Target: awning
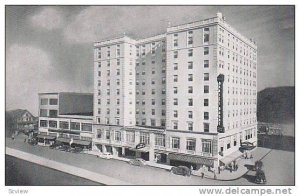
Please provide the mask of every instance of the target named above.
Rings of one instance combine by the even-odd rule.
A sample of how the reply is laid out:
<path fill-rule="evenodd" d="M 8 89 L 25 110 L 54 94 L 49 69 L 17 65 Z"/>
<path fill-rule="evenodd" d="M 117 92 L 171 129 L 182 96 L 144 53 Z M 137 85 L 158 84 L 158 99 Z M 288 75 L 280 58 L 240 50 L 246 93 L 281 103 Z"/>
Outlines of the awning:
<path fill-rule="evenodd" d="M 55 140 L 56 137 L 48 135 L 39 135 L 41 134 L 37 135 L 37 138 L 45 139 L 50 140 Z"/>
<path fill-rule="evenodd" d="M 91 141 L 79 140 L 74 139 L 72 144 L 76 144 L 84 146 L 88 146 L 91 145 Z"/>
<path fill-rule="evenodd" d="M 182 155 L 184 154 L 171 153 L 169 155 L 168 153 L 168 158 L 172 160 L 176 160 L 186 162 L 192 163 L 205 165 L 208 166 L 213 167 L 214 163 L 214 161 L 215 160 L 204 157 L 194 156 L 186 154 Z"/>
<path fill-rule="evenodd" d="M 219 160 L 222 162 L 226 165 L 227 165 L 232 162 L 234 161 L 242 155 L 242 154 L 239 150 L 237 151 L 236 151 L 228 155 L 221 159 Z"/>
<path fill-rule="evenodd" d="M 60 137 L 56 139 L 57 142 L 68 143 L 70 142 L 70 139 L 68 138 L 64 138 Z"/>
<path fill-rule="evenodd" d="M 143 152 L 149 152 L 149 147 L 144 147 L 146 148 L 135 149 L 137 148 L 129 148 L 129 150 Z"/>

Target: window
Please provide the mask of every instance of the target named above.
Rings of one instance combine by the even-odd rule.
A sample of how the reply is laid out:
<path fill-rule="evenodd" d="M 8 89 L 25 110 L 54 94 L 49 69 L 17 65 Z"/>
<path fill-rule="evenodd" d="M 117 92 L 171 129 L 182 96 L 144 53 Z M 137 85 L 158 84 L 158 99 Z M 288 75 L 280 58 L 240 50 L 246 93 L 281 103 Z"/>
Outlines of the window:
<path fill-rule="evenodd" d="M 65 121 L 59 121 L 59 128 L 64 129 L 69 129 L 69 122 Z"/>
<path fill-rule="evenodd" d="M 165 116 L 166 114 L 166 110 L 162 110 L 161 113 L 162 116 Z"/>
<path fill-rule="evenodd" d="M 178 51 L 174 51 L 173 56 L 175 57 L 173 58 L 178 58 Z"/>
<path fill-rule="evenodd" d="M 166 100 L 164 99 L 162 99 L 162 103 L 160 104 L 165 105 L 166 104 Z"/>
<path fill-rule="evenodd" d="M 107 117 L 105 118 L 106 124 L 109 124 L 110 122 L 109 118 Z"/>
<path fill-rule="evenodd" d="M 188 111 L 188 118 L 193 118 L 193 112 L 192 111 Z"/>
<path fill-rule="evenodd" d="M 194 87 L 190 86 L 188 88 L 188 93 L 193 93 L 193 88 Z"/>
<path fill-rule="evenodd" d="M 175 149 L 179 149 L 180 147 L 180 138 L 176 137 L 172 137 L 172 148 Z"/>
<path fill-rule="evenodd" d="M 151 126 L 156 126 L 156 120 L 155 119 L 151 119 Z"/>
<path fill-rule="evenodd" d="M 120 69 L 117 69 L 117 75 L 120 75 Z"/>
<path fill-rule="evenodd" d="M 178 39 L 174 39 L 173 41 L 174 45 L 174 47 L 177 47 L 178 45 Z"/>
<path fill-rule="evenodd" d="M 173 105 L 178 105 L 178 100 L 179 99 L 175 98 L 173 100 Z"/>
<path fill-rule="evenodd" d="M 161 119 L 161 126 L 164 127 L 165 127 L 165 119 Z M 165 112 L 164 115 L 162 116 L 165 116 Z"/>
<path fill-rule="evenodd" d="M 188 129 L 189 131 L 193 131 L 193 123 L 192 122 L 188 122 Z"/>
<path fill-rule="evenodd" d="M 188 52 L 188 56 L 191 57 L 193 56 L 193 49 L 189 49 Z"/>
<path fill-rule="evenodd" d="M 110 140 L 110 130 L 106 130 L 106 132 L 105 136 L 107 140 Z"/>
<path fill-rule="evenodd" d="M 102 130 L 101 129 L 97 129 L 97 138 L 102 138 Z"/>
<path fill-rule="evenodd" d="M 204 55 L 208 55 L 209 53 L 209 47 L 204 47 Z"/>
<path fill-rule="evenodd" d="M 204 73 L 204 81 L 209 81 L 209 73 Z"/>
<path fill-rule="evenodd" d="M 92 132 L 92 124 L 88 123 L 82 123 L 82 127 L 81 125 L 82 129 L 82 131 L 91 132 Z"/>
<path fill-rule="evenodd" d="M 175 95 L 176 94 L 178 93 L 178 88 L 177 87 L 173 87 L 173 91 Z"/>
<path fill-rule="evenodd" d="M 49 127 L 53 128 L 57 128 L 57 121 L 49 120 Z"/>
<path fill-rule="evenodd" d="M 146 125 L 146 119 L 142 119 L 142 125 Z"/>
<path fill-rule="evenodd" d="M 41 101 L 41 105 L 47 105 L 48 103 L 48 99 L 46 98 L 42 98 Z"/>
<path fill-rule="evenodd" d="M 152 105 L 155 105 L 155 99 L 152 99 L 151 101 Z"/>
<path fill-rule="evenodd" d="M 40 109 L 40 117 L 47 117 L 48 116 L 47 111 L 47 109 Z"/>
<path fill-rule="evenodd" d="M 120 65 L 120 59 L 117 59 L 117 65 Z"/>
<path fill-rule="evenodd" d="M 126 131 L 126 141 L 130 143 L 134 143 L 135 141 L 135 132 L 131 131 Z"/>
<path fill-rule="evenodd" d="M 178 122 L 176 121 L 177 122 L 173 122 L 173 129 L 176 130 L 178 129 Z"/>
<path fill-rule="evenodd" d="M 190 151 L 195 151 L 196 145 L 196 139 L 187 139 L 186 144 L 186 149 Z"/>
<path fill-rule="evenodd" d="M 202 152 L 209 153 L 213 152 L 212 151 L 212 147 L 211 142 L 212 144 L 211 140 L 203 139 L 202 140 Z"/>
<path fill-rule="evenodd" d="M 121 132 L 119 131 L 115 131 L 115 141 L 121 141 Z"/>
<path fill-rule="evenodd" d="M 193 69 L 193 62 L 188 62 L 188 69 Z"/>
<path fill-rule="evenodd" d="M 204 60 L 204 68 L 208 68 L 209 66 L 209 60 Z"/>
<path fill-rule="evenodd" d="M 210 42 L 209 41 L 209 28 L 204 28 L 204 43 Z"/>
<path fill-rule="evenodd" d="M 57 117 L 57 110 L 49 110 L 49 117 Z"/>
<path fill-rule="evenodd" d="M 178 75 L 174 75 L 173 78 L 174 82 L 178 82 Z"/>
<path fill-rule="evenodd" d="M 193 74 L 188 74 L 188 81 L 193 81 Z"/>
<path fill-rule="evenodd" d="M 48 125 L 48 121 L 46 120 L 40 120 L 40 127 L 47 127 Z"/>
<path fill-rule="evenodd" d="M 151 111 L 153 116 L 154 114 L 155 116 L 155 109 L 153 109 Z"/>
<path fill-rule="evenodd" d="M 194 99 L 190 98 L 188 100 L 188 106 L 193 106 L 193 100 Z"/>
<path fill-rule="evenodd" d="M 141 132 L 140 133 L 140 143 L 144 143 L 145 145 L 149 145 L 150 141 L 150 137 L 149 133 Z"/>
<path fill-rule="evenodd" d="M 209 120 L 209 112 L 204 112 L 204 120 Z"/>
<path fill-rule="evenodd" d="M 193 37 L 189 35 L 188 38 L 188 45 L 194 44 L 193 43 Z"/>
<path fill-rule="evenodd" d="M 173 66 L 174 70 L 178 70 L 178 63 L 174 63 Z"/>
<path fill-rule="evenodd" d="M 209 99 L 204 99 L 204 106 L 209 106 Z"/>
<path fill-rule="evenodd" d="M 204 85 L 204 93 L 209 93 L 209 86 L 208 85 Z"/>
<path fill-rule="evenodd" d="M 58 99 L 50 99 L 49 102 L 50 105 L 58 105 Z"/>
<path fill-rule="evenodd" d="M 230 149 L 231 148 L 231 144 L 230 139 L 227 144 L 227 149 Z"/>
<path fill-rule="evenodd" d="M 71 125 L 71 130 L 80 130 L 80 123 L 78 122 L 71 122 L 70 127 Z"/>
<path fill-rule="evenodd" d="M 165 135 L 161 134 L 155 134 L 155 144 L 156 146 L 160 146 L 164 147 L 165 145 Z"/>
<path fill-rule="evenodd" d="M 209 132 L 209 123 L 204 123 L 204 132 Z"/>
<path fill-rule="evenodd" d="M 176 110 L 173 111 L 173 115 L 176 119 L 178 116 L 178 111 Z"/>

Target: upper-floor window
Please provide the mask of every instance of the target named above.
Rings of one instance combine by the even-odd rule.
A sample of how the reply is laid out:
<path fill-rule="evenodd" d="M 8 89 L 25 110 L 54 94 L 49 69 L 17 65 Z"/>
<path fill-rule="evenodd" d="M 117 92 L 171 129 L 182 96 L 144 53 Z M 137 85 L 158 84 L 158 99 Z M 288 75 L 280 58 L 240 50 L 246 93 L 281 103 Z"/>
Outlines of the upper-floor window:
<path fill-rule="evenodd" d="M 210 42 L 209 41 L 209 28 L 204 28 L 204 36 L 203 40 L 204 38 L 204 43 Z"/>
<path fill-rule="evenodd" d="M 42 98 L 41 101 L 41 105 L 48 105 L 48 99 L 46 98 Z"/>
<path fill-rule="evenodd" d="M 175 149 L 179 149 L 180 147 L 180 138 L 176 137 L 172 137 L 172 148 Z"/>
<path fill-rule="evenodd" d="M 58 103 L 58 99 L 50 99 L 49 102 L 50 105 L 57 105 Z"/>
<path fill-rule="evenodd" d="M 193 49 L 189 49 L 188 52 L 188 56 L 191 57 L 193 56 Z"/>
<path fill-rule="evenodd" d="M 178 58 L 178 51 L 174 51 L 173 54 L 174 58 Z"/>
<path fill-rule="evenodd" d="M 186 149 L 191 151 L 195 151 L 196 147 L 196 139 L 187 139 L 186 144 Z"/>
<path fill-rule="evenodd" d="M 209 53 L 209 47 L 204 47 L 204 55 L 208 55 Z"/>

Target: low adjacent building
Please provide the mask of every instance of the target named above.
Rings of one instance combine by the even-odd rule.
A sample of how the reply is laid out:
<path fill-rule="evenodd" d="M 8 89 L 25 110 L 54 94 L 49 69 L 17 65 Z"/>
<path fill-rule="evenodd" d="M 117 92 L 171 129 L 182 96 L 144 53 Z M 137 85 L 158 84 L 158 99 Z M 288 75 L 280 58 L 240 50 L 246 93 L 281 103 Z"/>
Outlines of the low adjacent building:
<path fill-rule="evenodd" d="M 38 133 L 39 142 L 48 145 L 56 141 L 69 144 L 78 145 L 85 147 L 90 147 L 93 136 L 92 128 L 93 116 L 93 94 L 85 93 L 76 93 L 63 92 L 59 93 L 40 93 L 39 96 L 39 135 Z"/>

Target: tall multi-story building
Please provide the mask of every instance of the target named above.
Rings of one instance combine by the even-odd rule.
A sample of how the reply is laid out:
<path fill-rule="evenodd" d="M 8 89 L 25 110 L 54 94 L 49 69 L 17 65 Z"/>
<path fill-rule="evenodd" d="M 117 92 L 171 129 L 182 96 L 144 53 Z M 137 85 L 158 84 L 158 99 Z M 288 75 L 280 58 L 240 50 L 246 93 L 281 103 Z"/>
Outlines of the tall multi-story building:
<path fill-rule="evenodd" d="M 151 161 L 155 158 L 162 162 L 166 162 L 175 165 L 192 165 L 196 168 L 204 165 L 215 167 L 223 164 L 226 165 L 239 155 L 238 151 L 241 143 L 246 141 L 256 145 L 256 133 L 257 129 L 256 118 L 256 90 L 257 46 L 253 41 L 246 38 L 239 33 L 227 23 L 221 13 L 217 13 L 216 17 L 181 25 L 168 27 L 166 33 L 136 41 L 126 36 L 119 38 L 94 43 L 94 78 L 95 82 L 94 95 L 94 121 L 95 143 L 101 150 L 124 156 L 129 155 L 141 157 Z"/>

